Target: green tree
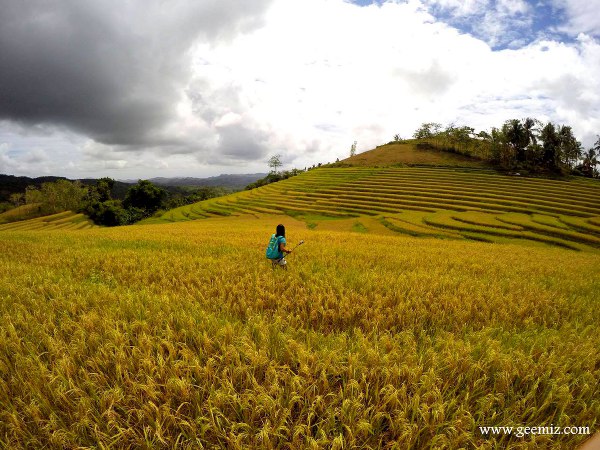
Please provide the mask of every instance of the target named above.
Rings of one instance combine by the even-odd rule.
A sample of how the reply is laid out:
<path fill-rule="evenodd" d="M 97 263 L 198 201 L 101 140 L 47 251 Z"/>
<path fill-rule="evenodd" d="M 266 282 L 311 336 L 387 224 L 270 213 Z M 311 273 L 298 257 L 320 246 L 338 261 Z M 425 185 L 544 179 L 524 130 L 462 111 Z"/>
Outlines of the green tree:
<path fill-rule="evenodd" d="M 535 143 L 530 143 L 527 149 L 527 158 L 528 162 L 532 165 L 532 168 L 536 168 L 542 165 L 543 159 L 544 150 L 542 145 L 538 141 Z"/>
<path fill-rule="evenodd" d="M 84 206 L 84 201 L 87 191 L 79 182 L 71 182 L 63 179 L 52 182 L 42 183 L 40 190 L 34 186 L 27 187 L 25 194 L 25 202 L 28 204 L 38 204 L 41 212 L 51 214 L 67 210 L 76 211 L 80 210 Z"/>
<path fill-rule="evenodd" d="M 429 139 L 434 137 L 441 132 L 442 125 L 438 123 L 431 122 L 427 123 L 423 123 L 413 134 L 413 138 L 418 139 Z"/>
<path fill-rule="evenodd" d="M 486 160 L 490 160 L 493 159 L 492 137 L 491 133 L 485 131 L 481 131 L 475 135 L 479 138 L 479 142 L 478 146 L 479 152 L 479 156 Z"/>
<path fill-rule="evenodd" d="M 514 157 L 517 162 L 524 162 L 526 159 L 526 148 L 529 143 L 529 139 L 528 134 L 523 125 L 518 119 L 511 119 L 504 124 L 502 129 L 507 141 L 514 153 Z"/>
<path fill-rule="evenodd" d="M 594 144 L 592 148 L 592 150 L 594 150 L 596 156 L 600 156 L 600 136 L 597 136 L 597 140 Z M 593 173 L 593 177 L 600 178 L 600 174 L 596 166 L 600 164 L 600 160 L 596 160 L 595 164 L 592 164 Z M 589 155 L 589 150 L 588 153 Z"/>
<path fill-rule="evenodd" d="M 525 157 L 531 164 L 535 165 L 537 157 L 538 157 L 539 149 L 540 148 L 537 143 L 539 134 L 539 130 L 538 126 L 540 123 L 535 119 L 529 117 L 523 120 L 523 129 L 525 136 L 524 141 L 528 142 L 526 143 L 526 153 Z"/>
<path fill-rule="evenodd" d="M 558 128 L 559 149 L 560 147 L 559 154 L 561 158 L 561 162 L 570 168 L 573 168 L 582 155 L 583 151 L 581 144 L 575 137 L 570 126 L 563 125 Z"/>
<path fill-rule="evenodd" d="M 56 181 L 53 183 L 43 183 L 41 190 L 47 204 L 52 212 L 57 212 L 70 210 L 73 211 L 77 211 L 81 209 L 83 205 L 83 200 L 87 191 L 80 182 L 73 182 L 61 179 Z"/>
<path fill-rule="evenodd" d="M 128 209 L 131 208 L 137 208 L 145 211 L 148 216 L 157 210 L 167 195 L 166 191 L 147 180 L 139 180 L 137 184 L 131 187 L 128 191 L 123 202 L 123 206 Z"/>
<path fill-rule="evenodd" d="M 268 160 L 268 165 L 271 169 L 270 173 L 277 174 L 278 170 L 281 166 L 282 168 L 281 156 L 282 155 L 278 154 L 273 156 Z"/>
<path fill-rule="evenodd" d="M 541 131 L 540 138 L 543 142 L 542 148 L 543 148 L 543 162 L 549 169 L 555 169 L 558 167 L 560 144 L 560 139 L 556 129 L 555 125 L 550 122 L 548 122 Z"/>
<path fill-rule="evenodd" d="M 355 156 L 356 152 L 357 141 L 354 141 L 352 145 L 351 144 L 350 153 L 350 157 Z"/>
<path fill-rule="evenodd" d="M 25 191 L 25 200 L 26 204 L 30 205 L 35 204 L 41 204 L 42 202 L 42 196 L 40 190 L 35 186 L 32 185 L 27 187 Z"/>
<path fill-rule="evenodd" d="M 14 193 L 10 195 L 10 201 L 14 207 L 18 207 L 23 205 L 24 203 L 25 205 L 25 194 L 23 193 Z"/>
<path fill-rule="evenodd" d="M 538 121 L 529 117 L 523 120 L 523 128 L 528 145 L 537 143 L 538 131 L 537 127 Z"/>
<path fill-rule="evenodd" d="M 512 149 L 508 144 L 507 139 L 502 129 L 493 127 L 490 134 L 490 141 L 489 139 L 491 157 L 491 161 L 501 165 L 507 167 L 511 164 L 513 156 Z"/>
<path fill-rule="evenodd" d="M 121 201 L 117 200 L 108 200 L 103 202 L 97 202 L 88 206 L 90 207 L 85 211 L 96 224 L 108 226 L 116 226 L 128 223 L 128 217 L 126 211 L 122 206 Z"/>
<path fill-rule="evenodd" d="M 477 136 L 483 140 L 487 140 L 487 141 L 491 140 L 491 135 L 485 131 L 479 131 L 481 132 L 477 133 Z"/>
<path fill-rule="evenodd" d="M 112 199 L 112 194 L 111 194 L 115 181 L 116 180 L 106 177 L 97 180 L 97 182 L 95 187 L 99 195 L 99 201 L 103 202 Z"/>
<path fill-rule="evenodd" d="M 455 139 L 458 145 L 459 151 L 466 154 L 471 153 L 468 149 L 469 144 L 471 141 L 474 134 L 474 128 L 467 126 L 463 126 L 454 129 Z"/>
<path fill-rule="evenodd" d="M 599 164 L 600 162 L 597 157 L 597 153 L 595 148 L 590 148 L 584 155 L 582 167 L 582 171 L 584 175 L 590 177 L 594 176 L 595 166 Z"/>

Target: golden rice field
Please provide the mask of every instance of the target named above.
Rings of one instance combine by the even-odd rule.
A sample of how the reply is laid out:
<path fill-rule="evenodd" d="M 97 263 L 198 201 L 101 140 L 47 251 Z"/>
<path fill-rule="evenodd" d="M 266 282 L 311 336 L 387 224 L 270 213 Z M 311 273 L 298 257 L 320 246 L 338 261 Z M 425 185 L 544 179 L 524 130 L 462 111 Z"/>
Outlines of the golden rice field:
<path fill-rule="evenodd" d="M 56 231 L 12 229 L 0 231 L 0 448 L 183 448 L 222 448 L 573 449 L 588 435 L 482 435 L 478 426 L 589 426 L 591 434 L 599 429 L 600 407 L 599 252 L 578 252 L 554 246 L 528 246 L 410 236 L 390 230 L 376 217 L 323 220 L 310 229 L 306 223 L 286 216 L 243 216 L 139 226 Z M 288 259 L 289 271 L 273 271 L 264 257 L 265 245 L 278 222 L 286 224 L 289 243 L 306 240 Z M 520 214 L 501 222 L 492 214 L 478 225 L 509 231 L 522 227 Z M 213 202 L 214 207 L 235 213 L 256 207 L 246 192 L 228 204 Z M 581 209 L 573 224 L 585 229 L 592 213 Z M 541 219 L 541 225 L 571 230 L 572 223 Z M 466 223 L 474 218 L 463 214 L 461 222 L 443 215 L 431 220 Z M 289 181 L 280 196 L 301 186 Z M 336 231 L 335 223 L 346 223 L 349 231 Z M 197 214 L 216 215 L 195 204 Z M 564 208 L 576 210 L 577 203 L 565 203 Z M 356 172 L 356 183 L 368 175 Z M 463 231 L 445 227 L 449 234 Z"/>
<path fill-rule="evenodd" d="M 323 223 L 322 219 L 354 217 L 373 222 L 373 218 L 393 232 L 416 236 L 504 243 L 513 242 L 539 243 L 577 250 L 592 250 L 600 248 L 600 183 L 594 180 L 572 179 L 559 180 L 510 176 L 498 173 L 490 169 L 455 167 L 389 167 L 320 168 L 289 179 L 251 190 L 178 208 L 146 221 L 146 223 L 164 223 L 211 217 L 250 214 L 278 213 L 306 219 L 307 224 L 317 228 Z"/>
<path fill-rule="evenodd" d="M 39 204 L 27 204 L 16 207 L 8 210 L 0 214 L 0 224 L 4 224 L 6 223 L 34 218 L 40 216 L 40 211 Z"/>
<path fill-rule="evenodd" d="M 86 215 L 79 213 L 74 213 L 70 211 L 65 211 L 59 213 L 26 220 L 17 221 L 4 224 L 0 224 L 0 231 L 21 231 L 44 230 L 82 230 L 97 227 Z"/>

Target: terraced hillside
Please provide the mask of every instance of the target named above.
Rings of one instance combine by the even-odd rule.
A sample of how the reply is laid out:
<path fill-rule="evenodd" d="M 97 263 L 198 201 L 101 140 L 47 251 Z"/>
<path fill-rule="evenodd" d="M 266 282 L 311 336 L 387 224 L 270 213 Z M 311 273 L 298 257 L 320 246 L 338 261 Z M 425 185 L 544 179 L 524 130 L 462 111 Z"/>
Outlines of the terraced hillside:
<path fill-rule="evenodd" d="M 504 175 L 490 169 L 449 167 L 351 167 L 347 168 L 323 168 L 312 170 L 290 179 L 255 189 L 174 209 L 147 222 L 171 222 L 229 215 L 276 213 L 286 214 L 303 219 L 313 228 L 321 226 L 326 219 L 353 219 L 344 221 L 355 228 L 377 222 L 394 232 L 417 236 L 437 237 L 453 239 L 470 239 L 493 242 L 511 242 L 516 239 L 555 245 L 578 250 L 600 248 L 600 183 L 593 180 L 575 179 L 558 180 Z"/>
<path fill-rule="evenodd" d="M 15 208 L 10 209 L 0 214 L 0 224 L 3 224 L 18 221 L 27 220 L 33 218 L 39 217 L 39 209 L 38 204 L 35 203 L 31 204 L 27 204 L 19 206 Z"/>
<path fill-rule="evenodd" d="M 59 213 L 28 220 L 19 221 L 0 225 L 0 231 L 8 231 L 57 230 L 80 230 L 98 227 L 88 217 L 83 214 L 79 214 L 69 211 Z"/>

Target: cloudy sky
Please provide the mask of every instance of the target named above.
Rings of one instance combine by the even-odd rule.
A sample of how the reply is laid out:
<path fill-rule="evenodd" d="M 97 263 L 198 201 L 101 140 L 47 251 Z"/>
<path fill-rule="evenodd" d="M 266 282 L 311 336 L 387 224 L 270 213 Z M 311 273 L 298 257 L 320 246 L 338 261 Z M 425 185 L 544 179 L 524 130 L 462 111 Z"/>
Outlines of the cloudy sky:
<path fill-rule="evenodd" d="M 533 117 L 571 125 L 587 149 L 600 131 L 600 0 L 393 0 L 387 1 L 305 0 L 0 0 L 0 173 L 34 176 L 50 174 L 73 178 L 109 176 L 119 179 L 161 176 L 199 176 L 266 171 L 269 156 L 280 153 L 287 169 L 345 158 L 353 141 L 357 141 L 359 152 L 391 140 L 395 133 L 408 138 L 423 121 L 453 123 L 488 130 L 511 118 Z"/>

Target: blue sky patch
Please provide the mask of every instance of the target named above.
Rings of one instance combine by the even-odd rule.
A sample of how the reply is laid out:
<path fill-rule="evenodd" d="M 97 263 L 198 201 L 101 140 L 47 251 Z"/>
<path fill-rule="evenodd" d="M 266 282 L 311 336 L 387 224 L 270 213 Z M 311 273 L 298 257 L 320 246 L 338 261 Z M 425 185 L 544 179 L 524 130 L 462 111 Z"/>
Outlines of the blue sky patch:
<path fill-rule="evenodd" d="M 471 35 L 486 42 L 495 50 L 520 48 L 539 40 L 550 39 L 565 42 L 572 42 L 575 38 L 561 31 L 561 27 L 565 25 L 567 20 L 564 10 L 558 8 L 550 0 L 524 1 L 527 7 L 524 11 L 516 8 L 511 11 L 510 6 L 519 3 L 499 0 L 491 0 L 476 2 L 469 8 L 459 3 L 450 6 L 446 1 L 443 5 L 437 0 L 422 0 L 423 5 L 438 21 L 443 22 L 457 29 L 463 33 Z M 352 3 L 362 6 L 383 3 L 378 0 L 353 0 Z"/>

